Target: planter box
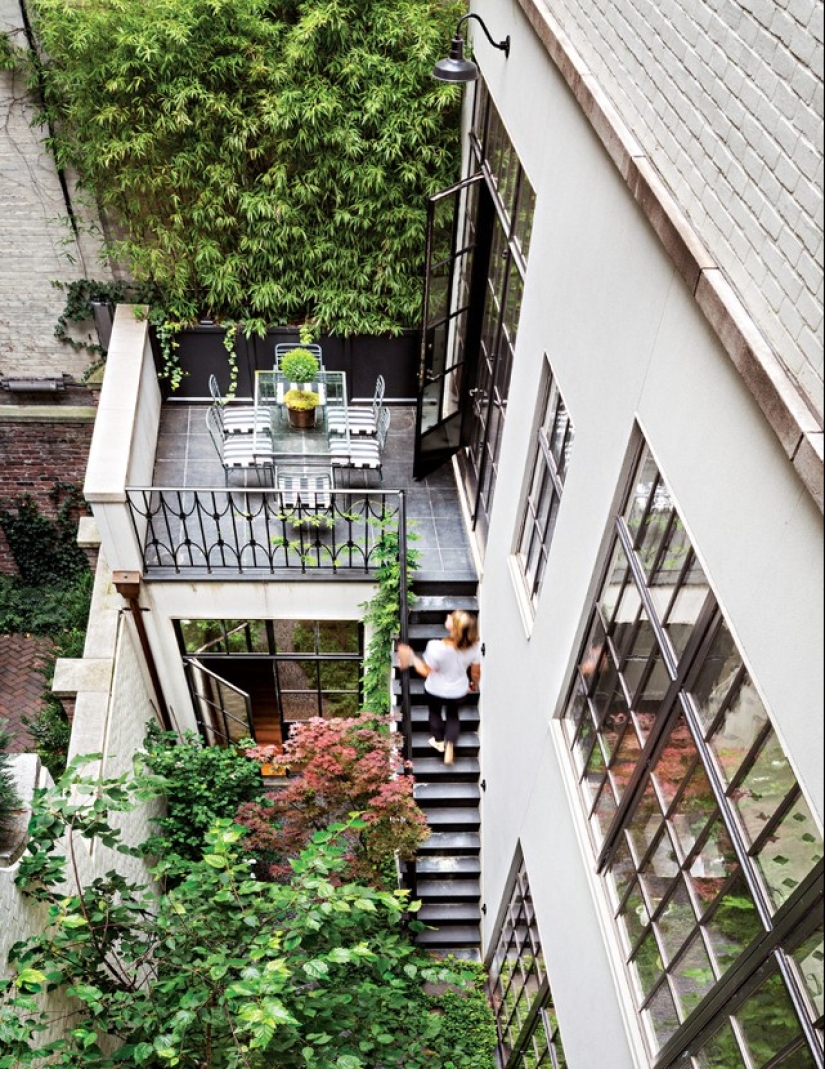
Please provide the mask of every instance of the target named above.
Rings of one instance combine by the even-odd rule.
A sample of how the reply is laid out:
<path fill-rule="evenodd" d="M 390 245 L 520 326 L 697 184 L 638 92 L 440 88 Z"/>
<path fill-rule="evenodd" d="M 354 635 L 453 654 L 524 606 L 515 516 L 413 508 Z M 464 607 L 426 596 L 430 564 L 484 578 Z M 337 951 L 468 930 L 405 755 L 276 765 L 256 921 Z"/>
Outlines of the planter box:
<path fill-rule="evenodd" d="M 419 330 L 408 330 L 398 337 L 357 336 L 349 338 L 323 336 L 319 339 L 323 352 L 324 367 L 328 370 L 346 372 L 348 397 L 354 402 L 371 400 L 377 375 L 385 375 L 387 401 L 413 403 L 417 393 L 417 378 L 421 335 Z M 203 324 L 184 330 L 180 337 L 179 360 L 186 374 L 179 388 L 171 394 L 164 390 L 164 397 L 179 401 L 209 400 L 208 377 L 215 373 L 222 392 L 226 392 L 229 380 L 227 356 L 224 346 L 224 331 L 221 327 Z M 272 370 L 275 343 L 299 341 L 297 331 L 286 328 L 271 328 L 265 338 L 245 338 L 239 332 L 236 344 L 238 371 L 237 396 L 246 398 L 254 396 L 254 375 L 256 370 Z M 157 357 L 157 345 L 153 349 Z"/>

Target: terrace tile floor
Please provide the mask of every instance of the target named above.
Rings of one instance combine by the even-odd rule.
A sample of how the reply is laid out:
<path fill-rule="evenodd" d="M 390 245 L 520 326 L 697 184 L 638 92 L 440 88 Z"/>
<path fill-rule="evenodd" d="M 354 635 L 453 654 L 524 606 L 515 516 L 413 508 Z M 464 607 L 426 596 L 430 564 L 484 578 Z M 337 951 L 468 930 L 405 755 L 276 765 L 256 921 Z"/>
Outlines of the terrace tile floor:
<path fill-rule="evenodd" d="M 473 577 L 477 574 L 461 509 L 452 465 L 447 464 L 423 480 L 415 481 L 412 474 L 414 450 L 415 410 L 409 406 L 391 406 L 391 422 L 384 460 L 382 490 L 405 490 L 408 516 L 419 538 L 414 547 L 419 553 L 418 573 L 428 578 L 446 580 Z M 206 406 L 201 404 L 166 403 L 162 410 L 153 480 L 154 487 L 224 487 L 224 472 L 206 427 Z M 360 471 L 352 475 L 352 488 L 358 488 L 362 479 Z M 369 483 L 371 488 L 378 489 L 378 478 L 373 474 Z M 232 485 L 242 486 L 241 476 L 232 476 Z"/>

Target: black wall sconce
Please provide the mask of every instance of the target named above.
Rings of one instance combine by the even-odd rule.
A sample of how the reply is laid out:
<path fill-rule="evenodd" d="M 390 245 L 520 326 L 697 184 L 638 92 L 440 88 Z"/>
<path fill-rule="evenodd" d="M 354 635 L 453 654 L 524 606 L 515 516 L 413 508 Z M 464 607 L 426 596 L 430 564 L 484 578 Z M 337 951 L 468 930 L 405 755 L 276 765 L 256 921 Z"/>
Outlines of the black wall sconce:
<path fill-rule="evenodd" d="M 463 54 L 464 42 L 460 32 L 462 24 L 469 19 L 475 19 L 480 25 L 490 43 L 494 48 L 504 51 L 506 57 L 509 57 L 510 43 L 509 35 L 502 41 L 498 43 L 494 41 L 481 17 L 470 12 L 459 19 L 454 36 L 452 40 L 448 57 L 437 62 L 433 71 L 433 75 L 436 79 L 447 82 L 464 83 L 475 81 L 479 75 L 478 67 L 470 60 L 465 59 Z"/>

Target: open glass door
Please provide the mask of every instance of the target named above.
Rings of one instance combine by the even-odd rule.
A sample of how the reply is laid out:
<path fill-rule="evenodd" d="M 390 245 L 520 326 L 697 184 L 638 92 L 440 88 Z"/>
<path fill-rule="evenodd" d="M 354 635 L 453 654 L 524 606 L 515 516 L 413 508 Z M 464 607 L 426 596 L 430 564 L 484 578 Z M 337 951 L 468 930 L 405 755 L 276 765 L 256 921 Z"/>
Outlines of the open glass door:
<path fill-rule="evenodd" d="M 252 721 L 250 695 L 206 667 L 195 658 L 184 662 L 195 704 L 196 719 L 202 736 L 209 745 L 227 746 L 245 737 L 255 738 Z"/>
<path fill-rule="evenodd" d="M 479 199 L 485 197 L 483 174 L 479 173 L 431 197 L 428 206 L 425 265 L 424 314 L 418 393 L 414 477 L 422 478 L 440 466 L 459 449 L 462 443 L 462 421 L 477 355 L 473 335 L 478 333 L 479 325 L 475 323 L 473 295 L 479 285 L 475 275 L 480 261 L 485 267 L 489 251 L 489 228 L 479 223 L 488 213 L 479 211 Z"/>

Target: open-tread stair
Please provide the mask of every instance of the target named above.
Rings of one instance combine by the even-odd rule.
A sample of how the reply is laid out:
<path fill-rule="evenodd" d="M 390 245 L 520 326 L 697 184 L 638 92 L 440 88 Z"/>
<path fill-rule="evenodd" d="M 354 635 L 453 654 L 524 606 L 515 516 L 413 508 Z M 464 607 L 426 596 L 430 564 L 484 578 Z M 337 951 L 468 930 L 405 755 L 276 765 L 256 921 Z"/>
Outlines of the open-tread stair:
<path fill-rule="evenodd" d="M 422 906 L 417 916 L 428 927 L 417 936 L 418 943 L 435 954 L 480 960 L 480 885 L 481 863 L 479 763 L 480 738 L 477 695 L 468 695 L 460 711 L 461 732 L 453 765 L 445 765 L 442 757 L 428 745 L 429 727 L 423 680 L 411 670 L 410 685 L 414 797 L 426 816 L 432 832 L 419 851 L 413 872 L 408 870 L 408 880 Z M 411 646 L 421 654 L 429 639 L 445 637 L 444 619 L 454 608 L 477 612 L 476 579 L 442 584 L 419 577 L 414 584 L 415 602 L 409 613 L 408 637 Z"/>

